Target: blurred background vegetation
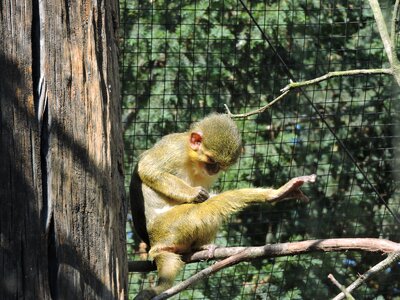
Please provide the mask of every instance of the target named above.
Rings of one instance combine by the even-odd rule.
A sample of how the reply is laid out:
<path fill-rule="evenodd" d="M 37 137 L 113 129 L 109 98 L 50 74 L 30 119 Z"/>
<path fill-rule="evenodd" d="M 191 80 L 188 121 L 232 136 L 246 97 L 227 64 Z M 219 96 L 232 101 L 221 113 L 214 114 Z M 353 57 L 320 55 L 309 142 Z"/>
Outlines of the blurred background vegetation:
<path fill-rule="evenodd" d="M 330 71 L 388 67 L 387 61 L 368 1 L 265 0 L 244 2 L 250 14 L 238 0 L 209 1 L 121 0 L 121 68 L 125 155 L 126 187 L 139 155 L 167 133 L 185 130 L 191 122 L 211 112 L 223 112 L 226 103 L 233 113 L 246 112 L 261 107 L 280 94 L 279 90 L 289 82 L 288 70 L 297 81 L 315 78 Z M 216 244 L 223 246 L 260 245 L 271 243 L 341 237 L 377 237 L 400 242 L 399 224 L 378 198 L 383 198 L 394 213 L 400 213 L 400 204 L 395 152 L 398 136 L 396 120 L 399 113 L 399 91 L 391 77 L 383 75 L 336 78 L 307 88 L 303 92 L 293 92 L 264 113 L 245 119 L 237 120 L 245 142 L 245 151 L 240 160 L 215 186 L 215 191 L 252 186 L 278 186 L 297 175 L 317 173 L 318 182 L 303 188 L 312 201 L 308 204 L 293 201 L 273 206 L 254 206 L 234 216 L 219 232 Z M 339 293 L 326 276 L 331 273 L 346 286 L 362 273 L 382 259 L 381 255 L 355 252 L 301 255 L 243 263 L 218 273 L 173 299 L 326 299 Z M 397 264 L 371 280 L 353 294 L 356 299 L 400 299 L 400 265 Z M 156 273 L 142 274 L 131 273 L 130 278 L 130 297 L 156 280 Z M 128 223 L 127 227 L 129 260 L 140 259 L 137 254 L 139 242 Z M 183 280 L 209 263 L 187 265 L 178 280 Z M 390 17 L 394 1 L 381 1 L 382 10 Z M 353 160 L 340 144 L 339 139 L 353 157 Z M 357 165 L 366 173 L 361 174 Z"/>

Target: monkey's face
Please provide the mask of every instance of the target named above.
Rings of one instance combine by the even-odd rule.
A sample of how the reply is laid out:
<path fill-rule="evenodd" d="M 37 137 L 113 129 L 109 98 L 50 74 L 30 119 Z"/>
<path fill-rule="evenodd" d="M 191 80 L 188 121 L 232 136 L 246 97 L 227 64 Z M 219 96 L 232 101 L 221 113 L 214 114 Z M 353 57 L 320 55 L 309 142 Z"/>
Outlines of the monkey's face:
<path fill-rule="evenodd" d="M 222 170 L 226 170 L 227 169 L 238 160 L 243 148 L 239 130 L 233 120 L 228 115 L 218 114 L 211 114 L 200 121 L 192 125 L 189 140 L 190 149 L 194 152 L 192 161 L 199 163 L 199 168 L 209 176 L 213 176 L 217 174 Z"/>
<path fill-rule="evenodd" d="M 190 147 L 190 157 L 191 161 L 196 165 L 197 171 L 205 175 L 210 176 L 214 176 L 218 174 L 222 170 L 226 170 L 227 166 L 223 165 L 218 159 L 216 154 L 214 152 L 207 149 L 203 142 L 203 137 L 201 132 L 192 132 L 189 143 Z"/>

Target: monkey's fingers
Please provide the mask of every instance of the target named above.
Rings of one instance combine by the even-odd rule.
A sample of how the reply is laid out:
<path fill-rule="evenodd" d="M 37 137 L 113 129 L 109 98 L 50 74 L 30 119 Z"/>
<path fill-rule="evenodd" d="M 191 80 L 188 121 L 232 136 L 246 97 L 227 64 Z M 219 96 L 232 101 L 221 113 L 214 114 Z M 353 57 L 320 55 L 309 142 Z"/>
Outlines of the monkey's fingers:
<path fill-rule="evenodd" d="M 292 190 L 277 199 L 273 202 L 279 202 L 293 199 L 297 199 L 300 200 L 305 203 L 309 202 L 309 198 L 299 189 L 295 189 L 297 190 Z"/>
<path fill-rule="evenodd" d="M 208 191 L 202 187 L 199 187 L 200 190 L 199 191 L 196 197 L 193 202 L 198 203 L 204 202 L 206 200 L 210 197 L 210 195 Z"/>
<path fill-rule="evenodd" d="M 294 199 L 298 199 L 304 201 L 302 202 L 307 202 L 309 201 L 308 197 L 304 195 L 300 189 L 300 188 L 304 183 L 309 182 L 315 182 L 316 178 L 316 174 L 311 175 L 296 177 L 292 179 L 279 189 L 279 190 L 283 192 L 276 198 L 271 201 L 274 202 L 279 202 L 283 200 Z"/>
<path fill-rule="evenodd" d="M 314 174 L 310 175 L 308 175 L 296 177 L 290 180 L 285 186 L 287 185 L 291 187 L 289 188 L 298 188 L 304 184 L 304 183 L 311 182 L 315 182 L 316 180 L 316 175 Z"/>
<path fill-rule="evenodd" d="M 279 189 L 283 193 L 279 196 L 281 197 L 284 197 L 285 195 L 293 190 L 298 189 L 305 183 L 308 182 L 315 182 L 316 178 L 316 176 L 315 174 L 311 174 L 313 175 L 301 176 L 293 178 L 290 180 L 284 185 Z"/>

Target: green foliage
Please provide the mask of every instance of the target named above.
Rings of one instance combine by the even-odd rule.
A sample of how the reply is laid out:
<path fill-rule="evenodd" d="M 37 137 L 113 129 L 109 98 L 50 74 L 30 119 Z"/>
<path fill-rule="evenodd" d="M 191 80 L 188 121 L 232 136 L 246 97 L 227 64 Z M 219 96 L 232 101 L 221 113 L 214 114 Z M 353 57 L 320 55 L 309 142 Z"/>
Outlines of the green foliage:
<path fill-rule="evenodd" d="M 297 80 L 311 79 L 331 71 L 388 66 L 370 9 L 364 1 L 355 0 L 345 1 L 246 1 L 254 17 L 283 61 L 277 55 L 238 1 L 126 1 L 121 4 L 123 48 L 121 58 L 121 68 L 124 123 L 126 185 L 138 156 L 165 134 L 186 129 L 191 122 L 212 111 L 223 111 L 226 103 L 234 113 L 249 111 L 270 102 L 288 82 L 286 67 Z M 254 186 L 278 186 L 296 175 L 317 173 L 318 182 L 303 189 L 312 200 L 309 204 L 290 202 L 271 207 L 257 206 L 235 215 L 221 230 L 216 243 L 223 246 L 252 245 L 302 240 L 312 238 L 355 237 L 377 237 L 399 240 L 399 226 L 371 189 L 370 181 L 394 211 L 399 211 L 399 195 L 396 189 L 394 146 L 393 137 L 397 137 L 393 118 L 399 113 L 394 101 L 399 98 L 389 77 L 376 75 L 338 78 L 306 88 L 304 94 L 294 92 L 264 113 L 238 122 L 245 141 L 245 151 L 237 165 L 224 175 L 214 188 L 218 190 Z M 331 253 L 296 256 L 246 263 L 225 270 L 181 294 L 181 299 L 324 299 L 334 296 L 338 291 L 326 278 L 330 272 L 343 284 L 349 283 L 379 260 L 381 256 L 351 253 Z M 357 298 L 379 298 L 392 299 L 400 294 L 400 286 L 395 280 L 400 268 L 396 266 L 372 281 L 353 295 Z M 139 288 L 138 283 L 148 284 L 148 276 L 131 275 L 132 296 Z M 128 235 L 128 251 L 133 259 L 138 242 L 133 235 Z M 334 135 L 340 139 L 367 176 L 363 177 Z M 181 281 L 202 266 L 186 266 Z M 316 110 L 323 116 L 325 123 L 319 117 Z"/>

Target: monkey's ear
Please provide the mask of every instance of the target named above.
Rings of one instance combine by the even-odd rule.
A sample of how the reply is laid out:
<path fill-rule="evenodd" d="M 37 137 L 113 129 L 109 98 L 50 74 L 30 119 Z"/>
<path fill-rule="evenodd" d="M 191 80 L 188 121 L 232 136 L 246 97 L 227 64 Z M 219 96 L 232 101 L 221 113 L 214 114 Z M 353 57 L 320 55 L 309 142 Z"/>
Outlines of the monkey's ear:
<path fill-rule="evenodd" d="M 198 131 L 196 132 L 192 132 L 190 138 L 190 145 L 193 150 L 198 150 L 200 147 L 203 137 L 203 136 L 202 132 Z"/>

